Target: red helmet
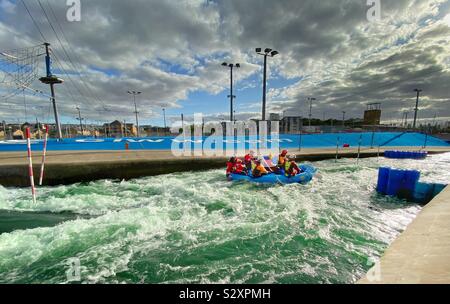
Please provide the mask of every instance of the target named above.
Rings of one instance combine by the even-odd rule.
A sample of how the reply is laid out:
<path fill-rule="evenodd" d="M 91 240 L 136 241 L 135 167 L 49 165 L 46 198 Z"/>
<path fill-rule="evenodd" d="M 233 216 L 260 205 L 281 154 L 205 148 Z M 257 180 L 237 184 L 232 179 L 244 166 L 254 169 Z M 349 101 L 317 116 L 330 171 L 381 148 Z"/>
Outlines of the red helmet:
<path fill-rule="evenodd" d="M 283 155 L 287 155 L 288 153 L 288 151 L 287 150 L 283 150 L 281 154 Z"/>

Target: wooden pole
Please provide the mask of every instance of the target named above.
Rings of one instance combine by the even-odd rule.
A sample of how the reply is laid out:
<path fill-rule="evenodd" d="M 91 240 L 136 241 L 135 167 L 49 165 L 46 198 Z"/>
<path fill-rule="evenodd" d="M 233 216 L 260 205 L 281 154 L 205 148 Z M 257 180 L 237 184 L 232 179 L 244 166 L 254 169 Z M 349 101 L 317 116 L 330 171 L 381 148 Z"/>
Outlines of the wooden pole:
<path fill-rule="evenodd" d="M 42 160 L 41 167 L 39 182 L 39 186 L 42 186 L 43 182 L 44 173 L 45 167 L 46 156 L 47 148 L 48 136 L 49 128 L 47 124 L 45 127 L 44 143 Z"/>
<path fill-rule="evenodd" d="M 31 139 L 30 128 L 26 128 L 27 145 L 28 159 L 28 163 L 30 183 L 31 187 L 33 203 L 35 204 L 36 202 L 36 194 L 34 181 L 33 168 L 32 160 L 31 143 Z"/>

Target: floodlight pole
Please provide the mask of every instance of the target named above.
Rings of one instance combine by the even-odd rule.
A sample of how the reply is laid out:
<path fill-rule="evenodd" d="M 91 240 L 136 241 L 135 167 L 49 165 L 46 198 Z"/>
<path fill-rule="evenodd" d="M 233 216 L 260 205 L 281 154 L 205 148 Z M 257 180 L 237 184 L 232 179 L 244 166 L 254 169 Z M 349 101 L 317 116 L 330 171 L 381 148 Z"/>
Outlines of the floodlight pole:
<path fill-rule="evenodd" d="M 140 137 L 140 129 L 139 125 L 138 114 L 136 100 L 136 95 L 139 95 L 143 92 L 129 91 L 128 90 L 128 94 L 129 94 L 133 95 L 133 99 L 134 103 L 135 111 L 136 124 L 137 128 L 137 137 Z"/>
<path fill-rule="evenodd" d="M 265 54 L 264 57 L 264 62 L 263 81 L 263 95 L 262 116 L 262 120 L 265 121 L 266 119 L 266 102 L 267 84 L 267 54 Z"/>
<path fill-rule="evenodd" d="M 257 48 L 256 51 L 257 54 L 264 56 L 264 60 L 263 79 L 263 88 L 262 109 L 262 121 L 266 121 L 266 103 L 267 83 L 267 59 L 270 55 L 270 57 L 274 57 L 279 54 L 278 51 L 275 51 L 271 49 L 267 48 L 266 48 L 263 53 L 261 48 Z"/>
<path fill-rule="evenodd" d="M 312 113 L 312 102 L 316 100 L 316 98 L 308 98 L 309 102 L 310 102 L 309 117 L 309 127 L 311 127 Z"/>
<path fill-rule="evenodd" d="M 166 113 L 165 108 L 161 109 L 163 110 L 164 126 L 164 132 L 165 136 L 167 135 L 166 130 L 167 130 L 166 117 Z"/>
<path fill-rule="evenodd" d="M 413 129 L 416 129 L 416 125 L 418 113 L 418 106 L 419 102 L 420 92 L 422 92 L 422 90 L 420 89 L 416 89 L 413 91 L 417 92 L 416 104 L 414 116 Z"/>
<path fill-rule="evenodd" d="M 230 121 L 233 122 L 234 120 L 233 116 L 234 112 L 233 107 L 234 109 L 234 100 L 236 97 L 237 96 L 233 95 L 233 69 L 236 68 L 240 68 L 240 64 L 239 63 L 233 64 L 229 64 L 225 62 L 221 64 L 223 65 L 222 66 L 230 68 L 230 95 L 229 95 L 226 97 L 230 98 Z"/>
<path fill-rule="evenodd" d="M 233 97 L 234 99 L 233 92 L 233 65 L 230 65 L 230 121 L 233 121 Z"/>
<path fill-rule="evenodd" d="M 78 118 L 80 122 L 80 127 L 82 137 L 84 133 L 82 121 L 84 119 L 81 116 L 81 112 L 79 107 L 76 107 L 77 111 L 78 109 L 78 114 L 79 118 Z"/>

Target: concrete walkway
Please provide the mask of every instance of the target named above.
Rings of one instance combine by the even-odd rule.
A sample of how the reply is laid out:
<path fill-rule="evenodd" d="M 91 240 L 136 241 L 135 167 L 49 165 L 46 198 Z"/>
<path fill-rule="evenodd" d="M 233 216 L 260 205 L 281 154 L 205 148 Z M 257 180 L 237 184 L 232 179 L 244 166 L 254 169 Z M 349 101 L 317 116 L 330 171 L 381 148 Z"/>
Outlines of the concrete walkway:
<path fill-rule="evenodd" d="M 382 257 L 378 265 L 368 272 L 367 276 L 358 282 L 361 284 L 450 284 L 450 186 L 447 186 L 433 201 L 426 205 L 416 218 L 399 237 L 395 240 Z"/>

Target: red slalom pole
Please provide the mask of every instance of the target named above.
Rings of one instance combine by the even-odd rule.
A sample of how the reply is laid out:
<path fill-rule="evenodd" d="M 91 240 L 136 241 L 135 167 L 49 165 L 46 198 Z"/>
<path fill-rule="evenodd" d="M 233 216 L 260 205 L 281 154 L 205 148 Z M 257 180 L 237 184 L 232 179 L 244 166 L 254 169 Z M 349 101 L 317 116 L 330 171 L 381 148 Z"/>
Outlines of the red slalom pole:
<path fill-rule="evenodd" d="M 28 152 L 29 170 L 29 174 L 31 187 L 32 193 L 33 203 L 36 203 L 36 194 L 34 182 L 33 167 L 32 161 L 31 144 L 31 139 L 30 128 L 26 128 L 27 148 Z"/>
<path fill-rule="evenodd" d="M 44 145 L 43 149 L 43 153 L 41 167 L 39 183 L 39 186 L 42 186 L 44 175 L 45 164 L 46 158 L 47 146 L 49 129 L 48 125 L 45 125 Z"/>

